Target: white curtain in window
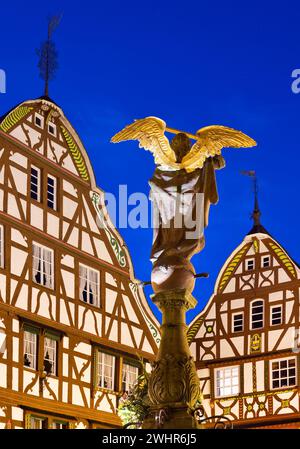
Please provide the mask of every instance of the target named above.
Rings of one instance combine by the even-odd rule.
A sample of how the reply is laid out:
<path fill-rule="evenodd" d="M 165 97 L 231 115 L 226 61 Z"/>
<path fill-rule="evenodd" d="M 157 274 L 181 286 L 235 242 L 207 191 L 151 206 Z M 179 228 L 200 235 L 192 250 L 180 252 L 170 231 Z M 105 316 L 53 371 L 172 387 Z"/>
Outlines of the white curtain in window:
<path fill-rule="evenodd" d="M 31 428 L 34 429 L 43 429 L 43 424 L 45 420 L 40 418 L 32 417 L 31 420 Z"/>
<path fill-rule="evenodd" d="M 44 344 L 44 360 L 48 360 L 52 364 L 51 373 L 54 374 L 56 373 L 56 355 L 57 343 L 54 339 L 49 337 L 45 337 Z"/>
<path fill-rule="evenodd" d="M 123 389 L 128 392 L 130 392 L 135 384 L 137 380 L 138 376 L 138 367 L 125 363 L 123 364 L 122 375 L 122 379 Z"/>
<path fill-rule="evenodd" d="M 40 269 L 41 253 L 41 247 L 35 244 L 33 244 L 33 258 L 32 262 L 33 262 L 32 266 L 33 272 L 33 279 L 36 283 L 37 281 L 37 275 Z"/>
<path fill-rule="evenodd" d="M 128 384 L 129 382 L 129 389 L 131 389 L 134 385 L 137 379 L 138 375 L 138 368 L 136 367 L 130 366 L 129 369 Z"/>
<path fill-rule="evenodd" d="M 24 331 L 24 353 L 27 357 L 27 359 L 30 363 L 30 367 L 34 369 L 36 369 L 36 357 L 37 347 L 36 343 L 37 343 L 37 335 L 28 331 Z"/>
<path fill-rule="evenodd" d="M 99 363 L 98 368 L 98 377 L 99 379 L 98 384 L 100 387 L 109 389 L 113 390 L 114 388 L 114 381 L 115 361 L 115 357 L 113 356 L 99 351 L 98 354 L 98 359 Z"/>
<path fill-rule="evenodd" d="M 106 354 L 104 354 L 104 384 L 105 388 L 112 389 L 113 389 L 113 361 L 114 357 L 110 355 Z"/>
<path fill-rule="evenodd" d="M 44 267 L 45 281 L 44 285 L 49 288 L 53 288 L 53 255 L 52 251 L 45 248 L 43 250 Z"/>
<path fill-rule="evenodd" d="M 79 267 L 80 289 L 80 300 L 85 301 L 83 300 L 87 301 L 87 298 L 84 296 L 87 295 L 86 288 L 87 290 L 87 268 L 81 265 Z"/>
<path fill-rule="evenodd" d="M 99 273 L 96 271 L 91 269 L 90 271 L 89 269 L 90 290 L 93 296 L 93 303 L 94 305 L 98 305 L 98 300 L 99 282 Z M 92 302 L 91 299 L 90 297 L 90 302 Z"/>

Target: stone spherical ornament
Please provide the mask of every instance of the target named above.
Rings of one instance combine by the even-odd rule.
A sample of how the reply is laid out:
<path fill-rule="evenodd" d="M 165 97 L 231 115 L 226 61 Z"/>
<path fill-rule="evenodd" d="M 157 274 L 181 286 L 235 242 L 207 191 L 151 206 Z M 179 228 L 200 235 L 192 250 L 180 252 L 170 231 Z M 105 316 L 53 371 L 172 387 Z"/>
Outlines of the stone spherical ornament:
<path fill-rule="evenodd" d="M 190 261 L 176 256 L 168 256 L 170 257 L 165 257 L 163 261 L 158 260 L 156 264 L 154 264 L 151 275 L 151 281 L 152 287 L 155 293 L 157 293 L 174 289 L 184 289 L 192 293 L 195 283 L 195 271 L 193 266 Z"/>

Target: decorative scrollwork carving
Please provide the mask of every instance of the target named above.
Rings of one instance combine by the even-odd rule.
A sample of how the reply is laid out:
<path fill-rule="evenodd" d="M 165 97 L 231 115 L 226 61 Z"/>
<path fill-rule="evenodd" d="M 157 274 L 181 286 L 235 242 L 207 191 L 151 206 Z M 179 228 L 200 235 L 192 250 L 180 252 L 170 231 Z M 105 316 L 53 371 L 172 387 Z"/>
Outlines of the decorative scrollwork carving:
<path fill-rule="evenodd" d="M 136 422 L 130 422 L 124 425 L 123 428 L 124 429 L 140 429 L 142 426 L 142 422 L 138 421 Z"/>
<path fill-rule="evenodd" d="M 180 402 L 188 404 L 191 408 L 195 404 L 200 393 L 200 387 L 198 378 L 192 356 L 186 356 L 170 354 L 166 354 L 163 358 L 153 363 L 153 369 L 149 383 L 149 395 L 153 404 L 170 403 L 178 403 Z"/>
<path fill-rule="evenodd" d="M 157 428 L 162 428 L 164 425 L 167 420 L 168 422 L 169 416 L 169 409 L 163 408 L 157 412 L 157 413 L 155 417 L 156 425 L 157 423 Z"/>
<path fill-rule="evenodd" d="M 198 406 L 194 411 L 194 416 L 197 421 L 201 424 L 205 424 L 207 422 L 211 421 L 215 422 L 213 427 L 216 429 L 233 429 L 233 424 L 231 420 L 227 417 L 222 415 L 217 415 L 205 417 L 205 414 L 203 406 Z"/>

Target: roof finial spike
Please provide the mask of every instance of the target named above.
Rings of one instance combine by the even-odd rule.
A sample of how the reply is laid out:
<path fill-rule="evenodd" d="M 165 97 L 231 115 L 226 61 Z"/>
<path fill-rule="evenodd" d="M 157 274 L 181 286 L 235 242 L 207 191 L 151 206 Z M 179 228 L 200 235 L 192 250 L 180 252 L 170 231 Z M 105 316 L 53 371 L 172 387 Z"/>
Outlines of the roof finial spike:
<path fill-rule="evenodd" d="M 39 57 L 38 68 L 39 66 L 40 76 L 45 82 L 44 92 L 44 96 L 49 97 L 49 81 L 54 78 L 55 73 L 58 66 L 57 58 L 58 56 L 56 48 L 54 43 L 51 39 L 53 33 L 61 21 L 62 15 L 58 16 L 53 16 L 48 19 L 48 23 L 47 40 L 42 43 L 39 49 L 37 49 L 37 53 Z"/>
<path fill-rule="evenodd" d="M 251 217 L 253 219 L 255 227 L 261 225 L 260 221 L 261 213 L 258 202 L 258 185 L 256 173 L 254 170 L 252 175 L 249 175 L 253 177 L 254 198 L 254 209 L 252 214 Z"/>
<path fill-rule="evenodd" d="M 253 220 L 253 226 L 251 230 L 248 234 L 248 235 L 257 233 L 261 233 L 268 234 L 268 233 L 265 228 L 261 225 L 260 216 L 261 218 L 261 212 L 259 207 L 258 198 L 258 185 L 256 173 L 253 169 L 248 171 L 241 171 L 241 174 L 251 177 L 253 181 L 254 203 L 254 208 L 251 217 Z"/>
<path fill-rule="evenodd" d="M 247 171 L 241 171 L 241 174 L 251 177 L 253 181 L 254 202 L 254 208 L 251 216 L 252 220 L 253 218 L 254 226 L 259 226 L 261 225 L 260 221 L 261 213 L 258 202 L 258 185 L 256 173 L 254 170 L 249 170 Z"/>

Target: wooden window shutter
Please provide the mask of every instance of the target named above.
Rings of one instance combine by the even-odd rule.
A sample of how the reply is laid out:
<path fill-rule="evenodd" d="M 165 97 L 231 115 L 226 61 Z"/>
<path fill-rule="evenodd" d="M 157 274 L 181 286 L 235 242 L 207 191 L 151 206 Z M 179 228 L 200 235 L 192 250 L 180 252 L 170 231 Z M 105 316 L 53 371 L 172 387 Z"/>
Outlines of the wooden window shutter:
<path fill-rule="evenodd" d="M 96 348 L 93 348 L 93 386 L 94 390 L 96 390 L 98 386 L 97 379 L 97 365 L 98 351 L 100 351 Z"/>
<path fill-rule="evenodd" d="M 31 427 L 31 414 L 27 412 L 25 414 L 25 429 L 30 429 Z"/>
<path fill-rule="evenodd" d="M 270 361 L 266 360 L 264 362 L 264 387 L 265 391 L 269 389 L 270 385 L 268 384 L 270 383 L 269 376 L 269 362 Z"/>

